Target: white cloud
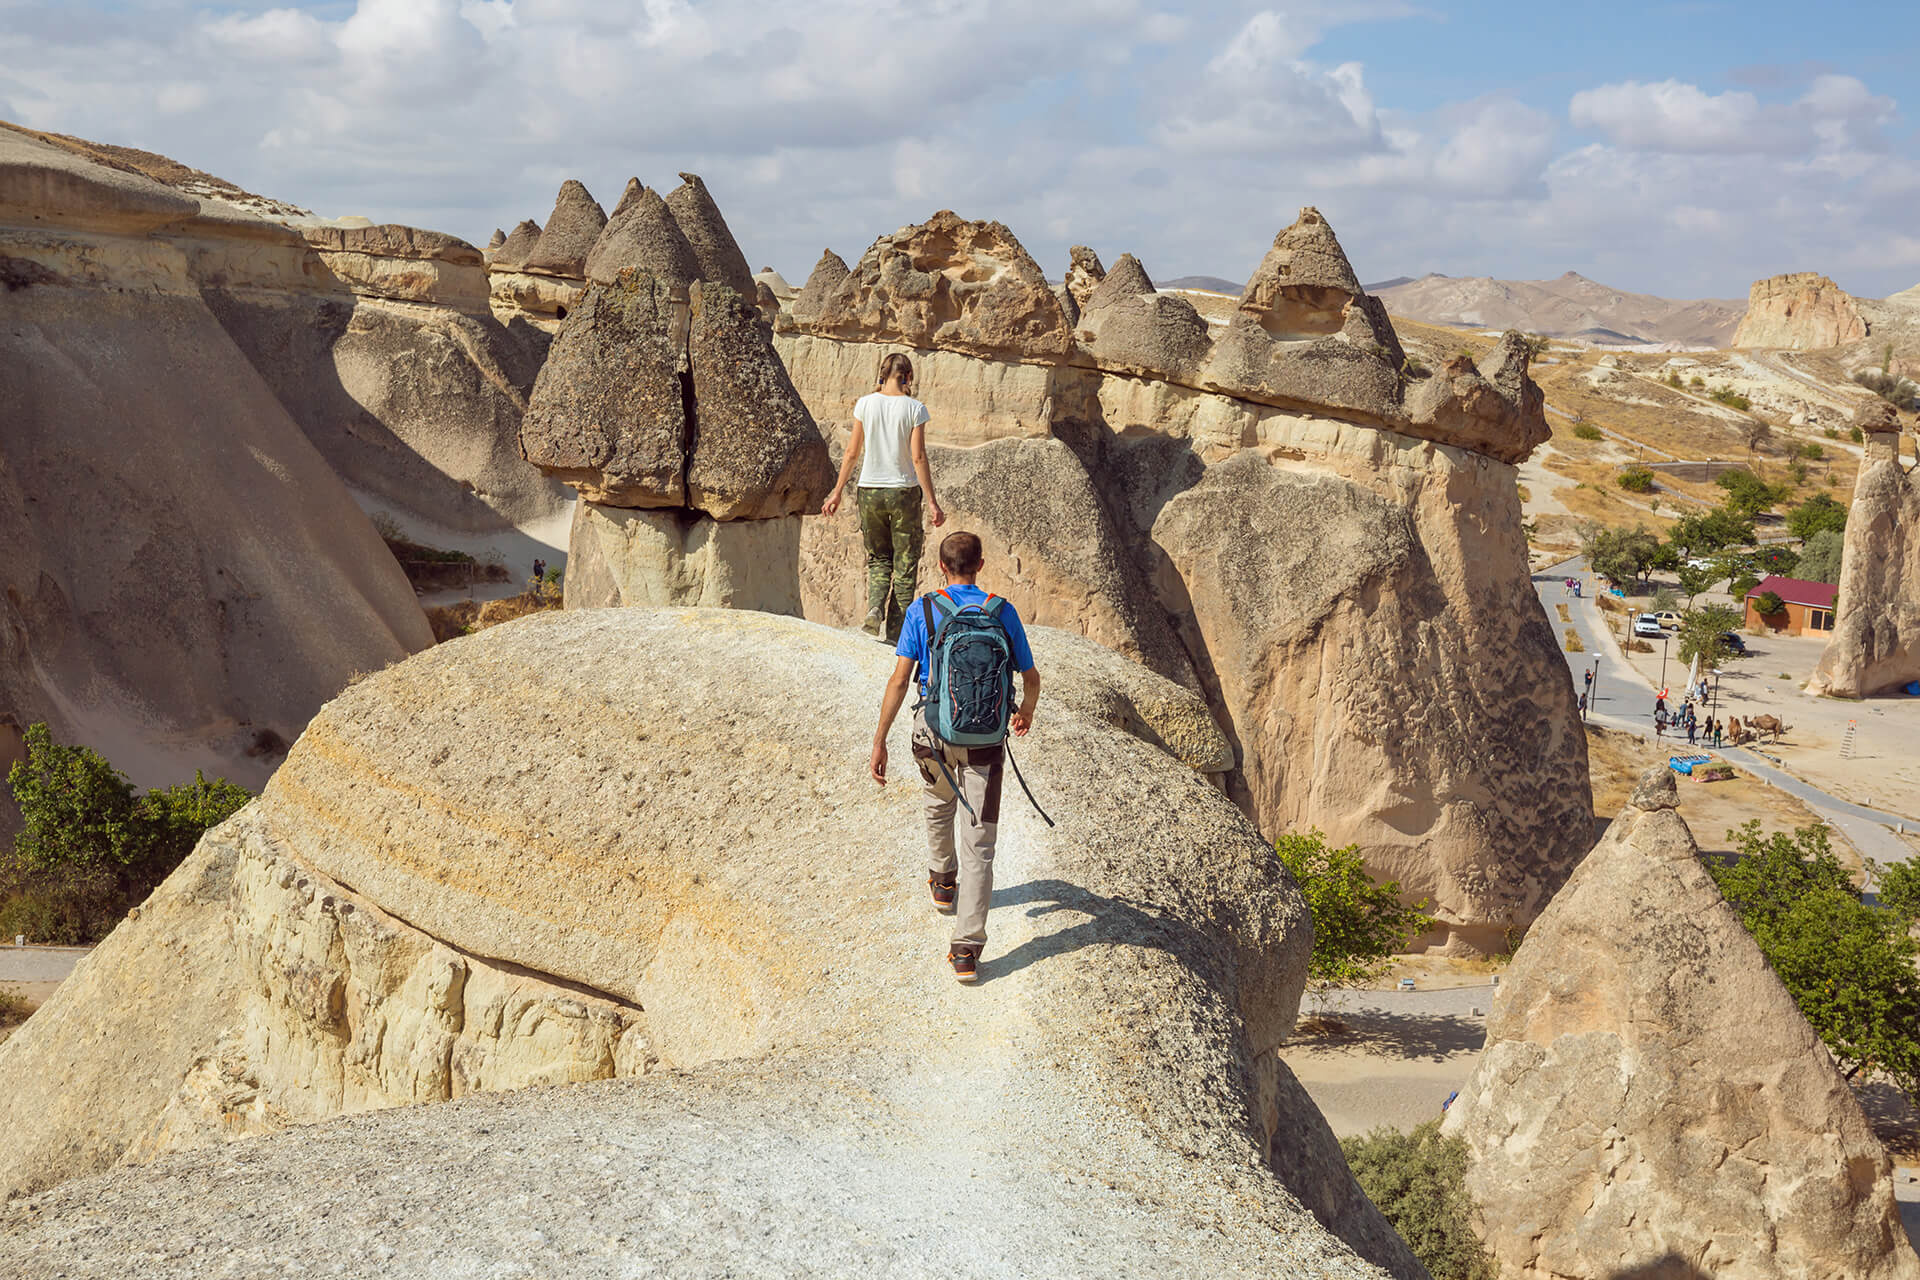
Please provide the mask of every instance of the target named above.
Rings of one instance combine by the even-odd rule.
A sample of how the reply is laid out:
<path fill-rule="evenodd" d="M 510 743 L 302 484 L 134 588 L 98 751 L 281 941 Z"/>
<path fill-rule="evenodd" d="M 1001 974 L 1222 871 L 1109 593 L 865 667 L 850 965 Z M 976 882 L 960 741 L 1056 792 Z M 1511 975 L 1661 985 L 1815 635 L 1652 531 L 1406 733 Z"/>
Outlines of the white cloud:
<path fill-rule="evenodd" d="M 1574 126 L 1604 133 L 1615 145 L 1636 149 L 1686 153 L 1799 155 L 1821 146 L 1866 144 L 1894 112 L 1891 100 L 1873 95 L 1862 82 L 1850 76 L 1826 75 L 1816 79 L 1803 97 L 1790 103 L 1764 104 L 1753 94 L 1742 90 L 1710 95 L 1694 84 L 1671 80 L 1649 84 L 1632 81 L 1581 91 L 1572 97 L 1568 114 Z"/>

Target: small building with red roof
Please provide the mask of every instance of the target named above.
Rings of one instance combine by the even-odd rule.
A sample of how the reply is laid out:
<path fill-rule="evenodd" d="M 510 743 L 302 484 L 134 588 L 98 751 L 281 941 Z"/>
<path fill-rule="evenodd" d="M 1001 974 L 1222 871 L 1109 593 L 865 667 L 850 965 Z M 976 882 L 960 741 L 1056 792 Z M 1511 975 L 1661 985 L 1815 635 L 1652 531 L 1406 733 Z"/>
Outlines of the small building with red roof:
<path fill-rule="evenodd" d="M 1745 625 L 1750 629 L 1764 628 L 1772 632 L 1799 635 L 1804 633 L 1827 634 L 1833 630 L 1837 587 L 1833 584 L 1769 575 L 1761 580 L 1745 597 Z M 1761 614 L 1757 602 L 1760 598 L 1770 594 L 1781 600 L 1781 609 L 1771 614 Z"/>

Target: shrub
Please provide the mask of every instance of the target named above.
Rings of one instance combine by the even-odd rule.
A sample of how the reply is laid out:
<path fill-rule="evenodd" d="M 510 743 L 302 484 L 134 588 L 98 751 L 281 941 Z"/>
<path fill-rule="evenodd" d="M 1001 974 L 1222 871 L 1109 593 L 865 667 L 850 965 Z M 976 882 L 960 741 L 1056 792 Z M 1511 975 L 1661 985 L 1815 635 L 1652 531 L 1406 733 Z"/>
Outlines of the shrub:
<path fill-rule="evenodd" d="M 1732 579 L 1729 587 L 1730 593 L 1736 598 L 1743 598 L 1760 582 L 1760 577 L 1748 571 L 1740 574 Z"/>
<path fill-rule="evenodd" d="M 1573 425 L 1573 433 L 1577 439 L 1592 441 L 1598 441 L 1604 438 L 1600 429 L 1588 423 L 1578 422 Z"/>
<path fill-rule="evenodd" d="M 1849 428 L 1849 437 L 1852 443 L 1859 444 L 1864 443 L 1864 434 L 1861 427 L 1856 425 Z"/>
<path fill-rule="evenodd" d="M 1826 438 L 1838 440 L 1839 434 L 1837 429 L 1832 427 L 1823 428 L 1823 433 Z"/>
<path fill-rule="evenodd" d="M 1725 406 L 1744 412 L 1751 408 L 1751 402 L 1749 398 L 1734 391 L 1725 384 L 1712 389 L 1709 393 L 1710 399 Z"/>
<path fill-rule="evenodd" d="M 1408 380 L 1418 380 L 1427 378 L 1431 376 L 1431 370 L 1423 361 L 1412 355 L 1406 355 L 1401 371 L 1404 378 Z"/>
<path fill-rule="evenodd" d="M 1825 459 L 1824 448 L 1816 442 L 1809 441 L 1802 444 L 1799 451 L 1803 458 L 1813 461 L 1819 461 Z"/>
<path fill-rule="evenodd" d="M 388 542 L 397 542 L 405 540 L 404 532 L 395 517 L 389 512 L 382 510 L 369 513 L 369 521 L 382 539 Z"/>
<path fill-rule="evenodd" d="M 1694 389 L 1701 389 L 1705 387 L 1705 382 L 1702 376 L 1695 374 L 1689 380 L 1689 386 Z"/>
<path fill-rule="evenodd" d="M 1752 598 L 1756 612 L 1763 617 L 1769 617 L 1779 614 L 1784 608 L 1784 602 L 1779 595 L 1768 590 Z"/>
<path fill-rule="evenodd" d="M 1430 1120 L 1407 1134 L 1385 1127 L 1342 1141 L 1343 1152 L 1358 1184 L 1436 1280 L 1492 1280 L 1496 1274 L 1491 1259 L 1472 1230 L 1473 1205 L 1463 1185 L 1470 1158 L 1465 1142 L 1439 1133 L 1439 1120 Z"/>
<path fill-rule="evenodd" d="M 1873 370 L 1859 370 L 1852 375 L 1852 380 L 1857 384 L 1871 391 L 1896 407 L 1909 412 L 1920 411 L 1920 385 L 1916 385 L 1912 380 L 1894 375 L 1889 372 Z"/>
<path fill-rule="evenodd" d="M 1400 903 L 1398 882 L 1376 883 L 1364 870 L 1356 843 L 1330 850 L 1321 831 L 1313 830 L 1305 834 L 1285 833 L 1275 843 L 1276 854 L 1302 890 L 1313 921 L 1314 934 L 1307 979 L 1316 997 L 1323 997 L 1334 988 L 1360 985 L 1377 977 L 1397 950 L 1426 928 L 1425 901 L 1409 906 Z"/>
<path fill-rule="evenodd" d="M 1622 489 L 1638 493 L 1648 493 L 1654 489 L 1655 481 L 1652 471 L 1642 466 L 1634 465 L 1623 469 L 1617 478 L 1617 482 Z"/>
<path fill-rule="evenodd" d="M 136 795 L 129 781 L 91 748 L 58 745 L 45 724 L 34 724 L 26 732 L 27 759 L 13 765 L 8 780 L 24 821 L 10 854 L 0 855 L 0 934 L 25 933 L 39 941 L 80 944 L 99 940 L 128 908 L 140 902 L 184 859 L 204 830 L 231 815 L 252 797 L 243 789 L 221 779 L 210 781 L 197 772 L 195 781 Z"/>

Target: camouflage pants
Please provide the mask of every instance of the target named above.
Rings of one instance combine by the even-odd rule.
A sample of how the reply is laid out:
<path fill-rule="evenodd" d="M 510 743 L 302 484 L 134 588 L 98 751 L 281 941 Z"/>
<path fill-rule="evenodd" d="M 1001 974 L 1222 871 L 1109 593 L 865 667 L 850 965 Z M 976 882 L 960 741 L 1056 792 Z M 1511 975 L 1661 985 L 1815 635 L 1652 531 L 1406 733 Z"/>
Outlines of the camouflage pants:
<path fill-rule="evenodd" d="M 874 635 L 884 634 L 889 641 L 897 641 L 906 612 L 915 597 L 918 565 L 923 546 L 922 491 L 918 486 L 907 488 L 858 487 L 857 505 L 868 568 L 868 613 L 865 628 Z"/>

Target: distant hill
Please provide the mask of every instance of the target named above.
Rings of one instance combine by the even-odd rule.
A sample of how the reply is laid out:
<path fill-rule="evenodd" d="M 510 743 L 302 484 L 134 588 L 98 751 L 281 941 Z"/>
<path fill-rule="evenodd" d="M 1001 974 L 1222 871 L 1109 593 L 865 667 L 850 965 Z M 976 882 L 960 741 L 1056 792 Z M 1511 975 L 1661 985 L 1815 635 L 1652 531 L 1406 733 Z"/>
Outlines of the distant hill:
<path fill-rule="evenodd" d="M 1222 293 L 1237 296 L 1243 292 L 1244 285 L 1223 278 L 1204 275 L 1196 275 L 1155 282 L 1158 288 L 1164 290 L 1186 289 Z"/>
<path fill-rule="evenodd" d="M 1679 301 L 1613 289 L 1571 271 L 1551 281 L 1511 281 L 1482 277 L 1454 278 L 1433 274 L 1414 280 L 1403 278 L 1365 287 L 1381 299 L 1391 314 L 1426 323 L 1478 329 L 1515 329 L 1606 344 L 1674 343 L 1691 347 L 1723 348 L 1729 345 L 1747 305 L 1745 300 L 1713 299 Z"/>

